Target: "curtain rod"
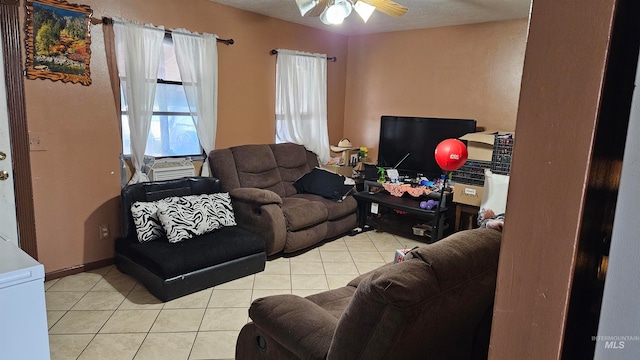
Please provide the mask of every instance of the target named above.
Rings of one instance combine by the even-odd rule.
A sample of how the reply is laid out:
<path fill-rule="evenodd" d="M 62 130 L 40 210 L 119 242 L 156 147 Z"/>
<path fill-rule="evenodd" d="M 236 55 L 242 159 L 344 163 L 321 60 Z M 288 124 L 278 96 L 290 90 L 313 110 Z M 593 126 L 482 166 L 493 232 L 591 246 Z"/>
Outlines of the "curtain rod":
<path fill-rule="evenodd" d="M 92 18 L 91 23 L 95 25 L 100 24 L 112 24 L 115 22 L 119 22 L 107 17 L 102 17 L 101 19 Z M 225 43 L 227 45 L 233 45 L 235 40 L 231 39 L 224 39 L 216 38 L 217 42 Z M 165 34 L 171 35 L 172 31 L 170 30 L 164 30 Z M 195 36 L 197 35 L 189 34 L 185 34 L 188 35 Z M 141 26 L 145 26 L 147 25 L 143 25 Z"/>
<path fill-rule="evenodd" d="M 327 57 L 327 60 L 331 62 L 335 62 L 337 61 L 337 57 Z M 278 52 L 276 49 L 272 49 L 270 52 L 271 55 L 275 55 L 279 53 Z M 310 55 L 300 54 L 298 55 L 305 56 L 313 57 L 313 55 Z"/>

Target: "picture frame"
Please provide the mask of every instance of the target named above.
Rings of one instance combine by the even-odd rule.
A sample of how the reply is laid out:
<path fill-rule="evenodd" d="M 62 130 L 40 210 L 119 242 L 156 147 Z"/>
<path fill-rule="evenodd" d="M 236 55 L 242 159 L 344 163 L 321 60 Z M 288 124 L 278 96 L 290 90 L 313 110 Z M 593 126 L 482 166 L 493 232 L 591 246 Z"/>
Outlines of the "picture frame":
<path fill-rule="evenodd" d="M 355 166 L 358 163 L 359 159 L 359 154 L 357 153 L 352 153 L 354 154 L 350 154 L 349 165 Z"/>
<path fill-rule="evenodd" d="M 91 84 L 90 69 L 91 49 L 90 23 L 93 12 L 89 6 L 72 4 L 61 0 L 26 0 L 25 40 L 26 44 L 26 78 L 31 79 L 48 79 L 55 81 L 78 83 L 87 86 Z"/>

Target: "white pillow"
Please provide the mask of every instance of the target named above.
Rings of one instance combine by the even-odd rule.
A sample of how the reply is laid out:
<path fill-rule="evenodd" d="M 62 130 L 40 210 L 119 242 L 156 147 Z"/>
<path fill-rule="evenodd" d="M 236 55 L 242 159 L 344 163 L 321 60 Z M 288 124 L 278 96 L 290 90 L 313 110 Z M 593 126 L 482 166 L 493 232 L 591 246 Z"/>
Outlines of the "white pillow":
<path fill-rule="evenodd" d="M 131 211 L 136 230 L 138 241 L 142 243 L 158 239 L 164 235 L 164 230 L 162 224 L 157 215 L 157 210 L 158 208 L 156 202 L 135 202 L 131 207 Z"/>
<path fill-rule="evenodd" d="M 224 226 L 232 226 L 236 225 L 234 214 L 230 198 L 228 193 L 216 193 L 214 194 L 192 195 L 180 197 L 174 197 L 163 199 L 166 201 L 157 202 L 158 210 L 158 217 L 166 233 L 167 238 L 169 242 L 174 243 L 182 241 L 220 228 Z"/>
<path fill-rule="evenodd" d="M 496 174 L 485 168 L 485 179 L 483 191 L 482 200 L 480 207 L 481 212 L 486 209 L 492 209 L 496 215 L 505 213 L 509 181 L 509 175 Z"/>

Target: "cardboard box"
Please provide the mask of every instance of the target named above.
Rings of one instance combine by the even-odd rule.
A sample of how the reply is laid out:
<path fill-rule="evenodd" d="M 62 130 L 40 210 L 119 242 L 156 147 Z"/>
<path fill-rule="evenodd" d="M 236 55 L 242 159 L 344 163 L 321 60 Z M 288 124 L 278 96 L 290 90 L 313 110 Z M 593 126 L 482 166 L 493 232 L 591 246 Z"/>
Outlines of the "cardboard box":
<path fill-rule="evenodd" d="M 414 235 L 419 236 L 430 236 L 431 234 L 432 227 L 431 225 L 423 224 L 419 224 L 412 227 L 413 233 Z"/>
<path fill-rule="evenodd" d="M 408 252 L 412 250 L 413 249 L 400 249 L 396 250 L 394 258 L 394 263 L 398 263 L 404 261 L 405 257 Z"/>
<path fill-rule="evenodd" d="M 482 132 L 468 133 L 458 139 L 467 141 L 468 159 L 487 161 L 492 161 L 493 152 L 495 137 L 495 135 L 499 135 L 514 134 L 511 132 L 484 131 Z"/>
<path fill-rule="evenodd" d="M 347 150 L 340 152 L 335 152 L 331 151 L 330 154 L 331 157 L 341 157 L 340 164 L 345 165 L 350 165 L 352 156 L 355 156 L 356 163 L 357 162 L 359 150 L 357 149 L 353 149 L 351 150 Z"/>
<path fill-rule="evenodd" d="M 481 186 L 470 185 L 456 182 L 454 187 L 454 191 L 453 202 L 470 205 L 479 207 L 481 205 L 483 194 L 483 187 Z"/>

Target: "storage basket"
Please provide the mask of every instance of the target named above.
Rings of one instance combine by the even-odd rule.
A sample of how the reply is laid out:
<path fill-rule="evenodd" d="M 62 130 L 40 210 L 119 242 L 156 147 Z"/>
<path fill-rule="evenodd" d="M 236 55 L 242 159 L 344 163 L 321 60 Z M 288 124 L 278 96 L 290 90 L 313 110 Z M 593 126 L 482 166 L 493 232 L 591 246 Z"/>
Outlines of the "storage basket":
<path fill-rule="evenodd" d="M 498 174 L 509 175 L 510 171 L 511 162 L 514 143 L 514 139 L 511 133 L 504 135 L 496 135 L 494 141 L 494 145 L 490 170 L 494 173 Z"/>
<path fill-rule="evenodd" d="M 484 169 L 490 169 L 492 162 L 487 161 L 468 159 L 462 167 L 452 173 L 452 179 L 453 181 L 471 185 L 482 186 L 484 185 Z"/>

